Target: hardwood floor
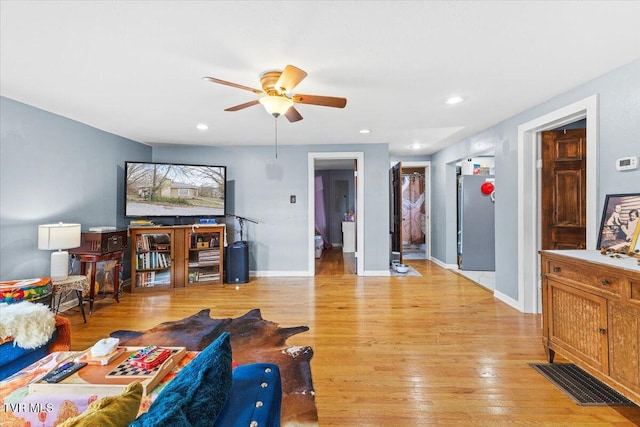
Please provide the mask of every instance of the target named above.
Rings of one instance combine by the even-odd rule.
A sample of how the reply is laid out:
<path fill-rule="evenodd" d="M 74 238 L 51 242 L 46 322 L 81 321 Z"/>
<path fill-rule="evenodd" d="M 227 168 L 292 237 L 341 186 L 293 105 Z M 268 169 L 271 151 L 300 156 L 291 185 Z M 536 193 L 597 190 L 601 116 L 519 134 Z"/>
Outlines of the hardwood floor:
<path fill-rule="evenodd" d="M 165 321 L 179 319 L 209 307 L 213 318 L 237 317 L 254 308 L 260 308 L 264 318 L 286 326 L 308 325 L 311 330 L 288 339 L 288 344 L 311 345 L 315 353 L 311 362 L 320 426 L 415 426 L 438 425 L 448 426 L 527 425 L 554 426 L 631 426 L 640 424 L 640 408 L 578 406 L 528 365 L 532 362 L 545 362 L 541 338 L 541 320 L 539 315 L 522 314 L 494 298 L 490 292 L 467 279 L 427 261 L 407 261 L 421 273 L 423 277 L 359 277 L 351 274 L 319 275 L 313 278 L 252 278 L 248 284 L 190 291 L 179 290 L 156 294 L 123 294 L 118 305 L 111 297 L 98 301 L 86 325 L 77 309 L 69 311 L 72 324 L 72 345 L 75 350 L 85 349 L 117 328 L 143 330 Z"/>
<path fill-rule="evenodd" d="M 356 275 L 356 264 L 355 253 L 343 253 L 341 247 L 334 247 L 331 249 L 324 249 L 320 258 L 316 258 L 315 265 L 315 275 L 318 276 L 351 275 Z"/>

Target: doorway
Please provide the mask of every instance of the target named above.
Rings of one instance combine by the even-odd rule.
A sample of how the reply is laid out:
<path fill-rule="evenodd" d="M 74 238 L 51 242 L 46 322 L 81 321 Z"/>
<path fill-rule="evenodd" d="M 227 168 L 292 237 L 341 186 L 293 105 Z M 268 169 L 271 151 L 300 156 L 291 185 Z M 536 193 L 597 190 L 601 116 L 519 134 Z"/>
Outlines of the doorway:
<path fill-rule="evenodd" d="M 457 272 L 489 290 L 495 290 L 495 239 L 496 235 L 495 212 L 495 149 L 491 147 L 489 151 L 477 154 L 473 157 L 468 157 L 456 163 L 457 191 L 457 222 L 456 233 L 457 255 Z"/>
<path fill-rule="evenodd" d="M 525 313 L 541 313 L 541 287 L 538 251 L 541 247 L 540 231 L 541 227 L 541 212 L 540 175 L 538 171 L 541 133 L 586 118 L 587 159 L 586 166 L 587 173 L 585 178 L 586 192 L 586 249 L 591 250 L 596 249 L 597 233 L 597 192 L 598 114 L 598 95 L 593 95 L 589 97 L 520 125 L 518 129 L 518 252 L 517 260 L 518 300 L 512 300 L 503 294 L 503 300 Z"/>
<path fill-rule="evenodd" d="M 391 167 L 390 174 L 391 193 L 390 198 L 390 223 L 391 261 L 396 260 L 401 263 L 408 259 L 431 259 L 431 248 L 430 241 L 431 237 L 430 226 L 431 203 L 430 180 L 430 161 L 418 161 L 416 162 L 399 162 Z"/>
<path fill-rule="evenodd" d="M 582 249 L 586 248 L 586 189 L 585 185 L 587 152 L 586 139 L 586 122 L 582 120 L 557 129 L 541 132 L 541 158 L 542 162 L 540 183 L 541 191 L 541 249 L 545 250 Z"/>
<path fill-rule="evenodd" d="M 308 153 L 308 201 L 309 223 L 308 229 L 309 241 L 309 253 L 308 272 L 309 276 L 316 275 L 318 234 L 322 234 L 321 238 L 322 250 L 328 261 L 334 263 L 341 260 L 348 263 L 343 269 L 330 269 L 321 274 L 364 274 L 364 255 L 363 244 L 364 222 L 364 152 L 330 152 L 326 153 Z M 317 220 L 316 215 L 323 215 L 316 212 L 316 176 L 320 170 L 335 171 L 332 175 L 338 178 L 320 186 L 331 193 L 331 200 L 323 199 L 329 210 L 324 216 L 324 222 L 328 220 L 326 229 L 321 232 L 317 229 Z M 343 254 L 343 236 L 347 235 L 348 230 L 350 243 L 346 249 L 350 252 Z M 339 243 L 334 252 L 324 251 L 333 247 L 335 243 Z M 345 176 L 343 171 L 349 171 L 351 179 Z M 333 256 L 338 252 L 341 258 L 336 261 L 337 256 Z M 337 196 L 341 200 L 334 200 Z M 324 254 L 320 253 L 321 259 Z"/>

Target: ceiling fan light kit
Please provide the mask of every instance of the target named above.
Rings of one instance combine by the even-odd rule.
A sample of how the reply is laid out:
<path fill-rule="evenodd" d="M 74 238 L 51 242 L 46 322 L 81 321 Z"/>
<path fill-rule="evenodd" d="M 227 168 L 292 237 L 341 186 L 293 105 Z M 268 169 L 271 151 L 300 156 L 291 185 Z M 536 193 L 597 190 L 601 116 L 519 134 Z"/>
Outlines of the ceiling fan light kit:
<path fill-rule="evenodd" d="M 309 74 L 293 65 L 287 65 L 283 71 L 275 70 L 266 71 L 260 74 L 261 90 L 212 77 L 203 77 L 204 80 L 252 92 L 261 98 L 225 109 L 225 111 L 238 111 L 260 103 L 264 106 L 267 112 L 277 118 L 281 115 L 285 115 L 289 122 L 294 122 L 304 119 L 294 107 L 295 103 L 338 108 L 344 108 L 347 102 L 346 98 L 300 94 L 292 94 L 293 89 Z"/>
<path fill-rule="evenodd" d="M 266 95 L 260 98 L 258 102 L 263 105 L 267 112 L 277 118 L 281 115 L 283 115 L 293 106 L 294 102 L 290 99 L 285 96 Z"/>

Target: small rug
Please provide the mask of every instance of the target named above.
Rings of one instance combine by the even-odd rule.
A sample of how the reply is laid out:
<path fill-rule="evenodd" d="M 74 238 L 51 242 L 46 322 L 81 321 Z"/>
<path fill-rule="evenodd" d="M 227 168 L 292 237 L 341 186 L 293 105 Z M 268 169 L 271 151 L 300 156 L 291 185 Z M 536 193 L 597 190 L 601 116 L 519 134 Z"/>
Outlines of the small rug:
<path fill-rule="evenodd" d="M 233 358 L 239 365 L 262 362 L 275 363 L 280 367 L 283 393 L 281 416 L 281 426 L 318 427 L 318 418 L 311 374 L 310 361 L 314 353 L 310 346 L 291 346 L 286 344 L 286 340 L 292 336 L 309 330 L 308 326 L 301 326 L 282 328 L 276 323 L 263 319 L 259 309 L 254 309 L 237 318 L 215 319 L 210 318 L 210 309 L 205 309 L 182 320 L 164 322 L 144 332 L 122 330 L 113 332 L 109 335 L 120 339 L 121 345 L 136 346 L 156 345 L 172 347 L 178 346 L 193 351 L 200 351 L 225 331 L 230 333 Z"/>
<path fill-rule="evenodd" d="M 596 378 L 592 376 L 574 364 L 567 363 L 536 364 L 532 363 L 529 365 L 550 381 L 578 405 L 583 406 L 634 406 L 634 403 Z"/>
<path fill-rule="evenodd" d="M 405 273 L 400 273 L 396 271 L 392 268 L 390 270 L 391 276 L 421 276 L 421 274 L 415 270 L 412 266 L 408 266 L 409 270 Z"/>

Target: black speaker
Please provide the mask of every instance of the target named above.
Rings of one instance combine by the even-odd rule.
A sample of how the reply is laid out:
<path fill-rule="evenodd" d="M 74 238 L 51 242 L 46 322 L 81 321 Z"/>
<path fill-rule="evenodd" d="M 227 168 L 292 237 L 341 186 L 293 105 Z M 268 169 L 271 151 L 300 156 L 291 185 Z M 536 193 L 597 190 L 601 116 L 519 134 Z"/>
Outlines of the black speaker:
<path fill-rule="evenodd" d="M 246 241 L 237 241 L 226 248 L 225 261 L 225 282 L 230 284 L 237 283 L 249 283 L 249 243 Z"/>

